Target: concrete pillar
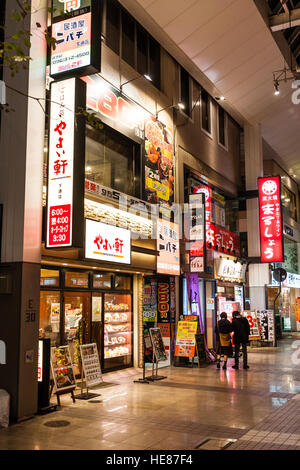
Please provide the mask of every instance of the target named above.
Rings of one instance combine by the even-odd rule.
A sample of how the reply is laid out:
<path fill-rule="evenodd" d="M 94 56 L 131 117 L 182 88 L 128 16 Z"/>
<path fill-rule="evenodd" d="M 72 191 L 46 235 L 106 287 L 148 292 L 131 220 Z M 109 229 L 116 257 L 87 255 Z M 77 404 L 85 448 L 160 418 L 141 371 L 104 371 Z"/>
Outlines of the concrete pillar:
<path fill-rule="evenodd" d="M 263 161 L 262 144 L 261 127 L 258 123 L 253 125 L 247 124 L 244 129 L 245 151 L 245 165 L 246 191 L 258 190 L 257 178 L 263 176 Z M 251 309 L 266 309 L 266 304 L 265 285 L 269 282 L 269 264 L 249 264 L 249 288 Z M 248 258 L 260 257 L 259 213 L 258 198 L 247 199 L 247 226 L 248 248 Z"/>
<path fill-rule="evenodd" d="M 39 313 L 40 267 L 41 257 L 43 150 L 44 146 L 45 114 L 38 102 L 30 97 L 41 98 L 40 104 L 45 107 L 45 89 L 46 43 L 43 33 L 46 27 L 47 15 L 47 0 L 33 0 L 31 10 L 25 18 L 25 28 L 32 31 L 32 46 L 27 53 L 32 59 L 27 70 L 20 68 L 15 77 L 11 77 L 9 70 L 4 68 L 3 79 L 7 86 L 7 102 L 16 112 L 3 113 L 1 123 L 0 146 L 0 202 L 3 206 L 0 276 L 0 340 L 4 341 L 6 346 L 6 364 L 0 364 L 0 388 L 5 388 L 11 397 L 11 420 L 18 421 L 34 414 L 37 410 L 37 368 Z M 16 1 L 12 0 L 7 4 L 5 32 L 8 38 L 20 24 L 9 19 L 13 9 L 20 9 Z M 40 23 L 43 27 L 37 28 L 36 23 Z"/>

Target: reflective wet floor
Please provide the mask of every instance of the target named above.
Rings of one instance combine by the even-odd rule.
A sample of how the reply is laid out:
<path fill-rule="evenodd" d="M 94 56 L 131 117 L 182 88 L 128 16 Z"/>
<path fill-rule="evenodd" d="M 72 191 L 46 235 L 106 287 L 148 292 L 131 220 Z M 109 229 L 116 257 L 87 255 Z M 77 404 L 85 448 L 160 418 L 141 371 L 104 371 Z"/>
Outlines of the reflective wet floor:
<path fill-rule="evenodd" d="M 130 450 L 149 449 L 192 449 L 207 450 L 214 449 L 291 448 L 300 449 L 300 393 L 300 338 L 300 334 L 295 334 L 280 342 L 278 348 L 261 348 L 249 353 L 249 370 L 235 370 L 231 368 L 234 360 L 229 359 L 227 371 L 217 370 L 215 365 L 190 368 L 175 367 L 160 369 L 159 373 L 167 378 L 149 384 L 133 383 L 142 375 L 139 369 L 129 369 L 104 375 L 104 385 L 92 391 L 101 394 L 88 400 L 77 400 L 74 405 L 69 394 L 61 397 L 62 406 L 58 410 L 0 430 L 0 449 L 31 449 L 35 450 L 66 449 L 83 450 L 110 449 Z M 51 402 L 56 404 L 56 398 L 52 395 Z"/>

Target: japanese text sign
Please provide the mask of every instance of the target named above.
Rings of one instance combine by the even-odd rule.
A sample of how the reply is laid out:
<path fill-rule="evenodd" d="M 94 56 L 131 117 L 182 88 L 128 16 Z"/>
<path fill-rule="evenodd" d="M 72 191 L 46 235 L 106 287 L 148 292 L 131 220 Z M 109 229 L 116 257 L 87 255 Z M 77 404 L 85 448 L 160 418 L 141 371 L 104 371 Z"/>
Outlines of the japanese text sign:
<path fill-rule="evenodd" d="M 75 96 L 76 78 L 66 80 L 52 83 L 51 94 L 50 129 L 49 155 L 48 168 L 48 189 L 47 196 L 48 200 L 47 211 L 47 247 L 55 247 L 72 246 L 72 215 L 73 191 L 74 138 L 75 120 Z"/>
<path fill-rule="evenodd" d="M 130 231 L 125 229 L 109 225 L 89 219 L 86 220 L 85 258 L 103 261 L 127 264 L 131 264 L 131 240 Z"/>
<path fill-rule="evenodd" d="M 261 262 L 283 262 L 283 246 L 282 223 L 281 201 L 280 180 L 279 175 L 274 177 L 264 178 L 258 178 L 259 196 L 259 210 L 260 232 L 261 254 Z"/>
<path fill-rule="evenodd" d="M 157 272 L 162 274 L 179 275 L 180 273 L 180 261 L 179 238 L 179 229 L 178 225 L 167 221 L 162 219 L 157 222 L 157 248 L 159 252 L 159 256 L 157 258 Z"/>

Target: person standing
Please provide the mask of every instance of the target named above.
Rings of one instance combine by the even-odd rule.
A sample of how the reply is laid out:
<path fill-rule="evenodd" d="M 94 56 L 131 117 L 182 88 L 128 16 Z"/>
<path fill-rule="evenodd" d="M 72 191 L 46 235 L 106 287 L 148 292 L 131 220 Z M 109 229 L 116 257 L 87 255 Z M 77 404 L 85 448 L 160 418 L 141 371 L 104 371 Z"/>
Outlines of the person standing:
<path fill-rule="evenodd" d="M 226 370 L 228 357 L 232 355 L 232 350 L 231 337 L 230 333 L 232 330 L 232 326 L 227 317 L 226 311 L 220 314 L 220 319 L 217 323 L 215 330 L 217 342 L 217 346 L 216 350 L 217 354 L 217 368 L 220 369 L 221 354 L 224 354 L 224 359 L 223 370 Z"/>
<path fill-rule="evenodd" d="M 248 322 L 247 318 L 241 316 L 240 311 L 234 311 L 232 315 L 232 331 L 234 332 L 233 341 L 235 348 L 235 365 L 231 366 L 235 369 L 239 369 L 239 357 L 240 347 L 242 344 L 243 362 L 243 369 L 249 369 L 247 358 L 247 344 L 249 340 L 250 328 L 249 322 Z"/>

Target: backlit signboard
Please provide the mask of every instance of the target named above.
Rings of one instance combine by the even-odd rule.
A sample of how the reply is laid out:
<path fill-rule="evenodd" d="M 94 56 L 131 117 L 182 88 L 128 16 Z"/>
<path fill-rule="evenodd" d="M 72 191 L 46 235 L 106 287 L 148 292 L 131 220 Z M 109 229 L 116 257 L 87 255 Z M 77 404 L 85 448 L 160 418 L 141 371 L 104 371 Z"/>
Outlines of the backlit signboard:
<path fill-rule="evenodd" d="M 283 249 L 282 218 L 281 201 L 280 177 L 276 176 L 274 177 L 262 178 L 258 178 L 259 200 L 259 211 L 260 233 L 261 257 L 261 263 L 284 262 Z"/>
<path fill-rule="evenodd" d="M 77 109 L 85 101 L 85 84 L 77 78 L 72 78 L 65 80 L 51 83 L 51 101 L 49 133 L 48 176 L 47 205 L 47 224 L 46 247 L 51 248 L 68 247 L 75 245 L 82 246 L 83 224 L 84 170 L 84 116 L 76 116 Z M 73 223 L 74 215 L 79 224 L 76 223 L 75 241 L 73 235 Z M 75 204 L 73 194 L 75 185 L 76 187 Z"/>
<path fill-rule="evenodd" d="M 157 272 L 163 274 L 180 275 L 180 260 L 179 237 L 179 225 L 165 220 L 161 218 L 157 223 L 157 249 L 159 252 L 157 259 Z"/>
<path fill-rule="evenodd" d="M 54 78 L 67 75 L 76 75 L 81 76 L 89 73 L 100 72 L 100 66 L 101 45 L 100 38 L 101 34 L 97 25 L 101 24 L 99 1 L 91 0 L 53 0 L 52 25 L 51 34 L 56 41 L 55 48 L 51 48 L 50 76 Z"/>
<path fill-rule="evenodd" d="M 85 254 L 85 258 L 89 259 L 126 264 L 131 264 L 131 239 L 130 230 L 125 229 L 109 225 L 86 218 Z"/>

